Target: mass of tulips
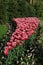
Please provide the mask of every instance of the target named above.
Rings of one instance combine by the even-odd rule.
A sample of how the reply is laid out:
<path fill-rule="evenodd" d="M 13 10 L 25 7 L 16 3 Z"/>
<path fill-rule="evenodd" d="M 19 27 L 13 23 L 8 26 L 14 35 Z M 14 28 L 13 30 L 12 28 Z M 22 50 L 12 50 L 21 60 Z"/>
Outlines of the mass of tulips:
<path fill-rule="evenodd" d="M 22 46 L 24 41 L 24 40 L 28 40 L 29 37 L 33 34 L 34 34 L 36 29 L 37 29 L 39 22 L 38 18 L 34 17 L 30 17 L 26 18 L 13 18 L 13 22 L 16 22 L 17 26 L 15 32 L 13 32 L 11 37 L 10 40 L 9 40 L 4 48 L 4 55 L 8 55 L 8 51 L 11 50 L 13 49 L 11 48 L 16 48 L 17 44 L 18 45 Z"/>

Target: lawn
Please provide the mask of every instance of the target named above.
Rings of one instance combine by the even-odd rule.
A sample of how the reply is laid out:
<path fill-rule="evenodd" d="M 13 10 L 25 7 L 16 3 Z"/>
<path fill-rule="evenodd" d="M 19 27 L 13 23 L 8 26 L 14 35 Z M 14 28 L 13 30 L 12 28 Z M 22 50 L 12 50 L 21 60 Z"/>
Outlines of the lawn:
<path fill-rule="evenodd" d="M 0 39 L 5 35 L 3 34 L 7 34 L 6 33 L 8 29 L 9 28 L 5 25 L 0 25 Z"/>

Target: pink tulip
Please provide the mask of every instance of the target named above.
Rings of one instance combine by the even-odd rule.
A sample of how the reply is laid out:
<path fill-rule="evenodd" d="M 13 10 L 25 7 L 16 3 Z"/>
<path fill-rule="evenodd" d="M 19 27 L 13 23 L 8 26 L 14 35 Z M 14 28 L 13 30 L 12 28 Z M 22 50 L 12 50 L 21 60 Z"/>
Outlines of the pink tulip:
<path fill-rule="evenodd" d="M 9 42 L 7 42 L 7 46 L 10 46 L 12 44 Z"/>
<path fill-rule="evenodd" d="M 12 50 L 12 46 L 8 46 L 8 49 L 11 50 Z"/>
<path fill-rule="evenodd" d="M 12 42 L 12 47 L 16 48 L 16 42 Z"/>
<path fill-rule="evenodd" d="M 6 50 L 4 50 L 4 55 L 8 55 L 8 51 Z"/>

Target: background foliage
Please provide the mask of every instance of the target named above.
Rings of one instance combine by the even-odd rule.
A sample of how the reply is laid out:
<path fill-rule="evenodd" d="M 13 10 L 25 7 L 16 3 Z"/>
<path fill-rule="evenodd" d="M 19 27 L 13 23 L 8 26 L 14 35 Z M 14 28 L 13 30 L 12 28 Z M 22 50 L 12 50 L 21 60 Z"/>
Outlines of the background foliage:
<path fill-rule="evenodd" d="M 37 0 L 0 0 L 0 22 L 4 21 L 3 22 L 9 21 L 14 17 L 31 17 L 32 16 L 43 17 L 43 1 L 39 0 L 35 1 Z M 32 1 L 32 2 L 31 3 L 31 1 Z"/>

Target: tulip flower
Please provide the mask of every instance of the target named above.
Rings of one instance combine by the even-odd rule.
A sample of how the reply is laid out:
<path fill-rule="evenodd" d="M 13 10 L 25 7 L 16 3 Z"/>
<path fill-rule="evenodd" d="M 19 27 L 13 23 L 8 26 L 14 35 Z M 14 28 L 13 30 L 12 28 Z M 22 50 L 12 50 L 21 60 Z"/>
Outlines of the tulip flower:
<path fill-rule="evenodd" d="M 8 55 L 8 50 L 4 50 L 4 55 Z"/>

